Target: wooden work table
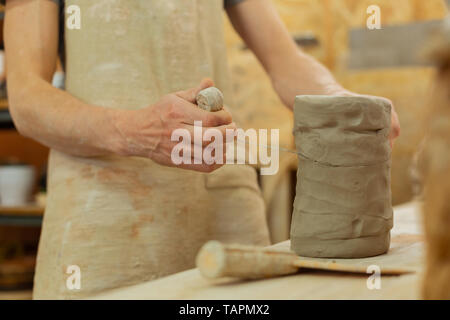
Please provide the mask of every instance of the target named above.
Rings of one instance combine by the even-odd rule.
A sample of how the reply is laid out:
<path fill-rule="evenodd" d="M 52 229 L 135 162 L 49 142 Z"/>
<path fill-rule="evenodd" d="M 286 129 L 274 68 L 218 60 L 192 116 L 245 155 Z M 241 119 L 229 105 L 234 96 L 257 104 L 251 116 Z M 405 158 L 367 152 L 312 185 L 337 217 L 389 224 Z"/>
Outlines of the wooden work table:
<path fill-rule="evenodd" d="M 92 298 L 97 299 L 226 299 L 393 299 L 419 299 L 421 279 L 423 268 L 423 240 L 421 227 L 420 204 L 413 202 L 394 208 L 394 226 L 392 233 L 391 249 L 387 254 L 376 257 L 361 259 L 333 259 L 342 263 L 356 263 L 373 264 L 382 266 L 405 267 L 415 269 L 416 273 L 399 276 L 381 276 L 381 289 L 369 290 L 366 285 L 369 274 L 355 274 L 335 273 L 327 271 L 304 271 L 294 275 L 254 281 L 244 281 L 233 279 L 208 280 L 202 277 L 196 268 L 156 280 L 124 288 L 116 289 L 101 295 Z M 274 246 L 282 250 L 289 250 L 289 242 L 285 241 Z"/>

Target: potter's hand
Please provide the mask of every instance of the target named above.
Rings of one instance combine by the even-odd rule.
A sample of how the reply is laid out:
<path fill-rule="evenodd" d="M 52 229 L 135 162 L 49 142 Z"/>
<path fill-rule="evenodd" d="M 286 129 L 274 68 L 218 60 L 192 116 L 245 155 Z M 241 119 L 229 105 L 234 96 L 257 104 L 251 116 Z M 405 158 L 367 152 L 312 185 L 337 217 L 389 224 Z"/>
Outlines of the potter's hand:
<path fill-rule="evenodd" d="M 176 129 L 185 129 L 191 135 L 191 143 L 187 146 L 190 150 L 191 163 L 180 163 L 177 167 L 203 172 L 210 172 L 222 166 L 222 164 L 207 164 L 203 161 L 199 164 L 194 164 L 194 147 L 201 148 L 201 153 L 211 141 L 194 141 L 194 121 L 202 121 L 202 131 L 212 128 L 219 130 L 225 139 L 227 129 L 235 129 L 230 113 L 225 110 L 210 112 L 201 109 L 194 103 L 198 92 L 213 85 L 211 80 L 206 79 L 196 88 L 170 94 L 165 96 L 155 104 L 140 110 L 115 110 L 116 114 L 114 118 L 115 125 L 122 138 L 118 144 L 117 153 L 121 155 L 147 157 L 162 165 L 176 166 L 171 157 L 173 148 L 180 142 L 171 140 L 172 134 Z"/>
<path fill-rule="evenodd" d="M 390 133 L 389 137 L 391 146 L 392 147 L 395 139 L 400 135 L 400 124 L 399 119 L 393 104 L 392 101 L 386 98 L 382 97 L 376 97 L 382 99 L 389 103 L 391 106 L 391 126 Z M 368 96 L 370 95 L 365 95 L 359 94 L 343 89 L 332 93 L 333 95 L 342 96 Z"/>
<path fill-rule="evenodd" d="M 398 115 L 393 104 L 391 100 L 387 99 L 386 99 L 391 105 L 391 127 L 390 134 L 389 138 L 390 138 L 391 146 L 392 148 L 393 144 L 394 140 L 400 135 L 400 124 L 399 120 Z"/>

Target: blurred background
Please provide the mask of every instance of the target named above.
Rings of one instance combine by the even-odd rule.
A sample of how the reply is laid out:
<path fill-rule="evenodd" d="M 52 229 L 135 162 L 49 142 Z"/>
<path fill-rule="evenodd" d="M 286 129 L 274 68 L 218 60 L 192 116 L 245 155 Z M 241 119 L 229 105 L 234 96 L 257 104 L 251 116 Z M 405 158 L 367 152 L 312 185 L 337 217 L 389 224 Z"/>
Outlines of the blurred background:
<path fill-rule="evenodd" d="M 278 11 L 299 46 L 327 66 L 343 86 L 355 92 L 387 97 L 392 100 L 399 115 L 402 131 L 394 146 L 392 164 L 392 197 L 394 206 L 413 200 L 420 189 L 420 181 L 414 172 L 415 155 L 421 141 L 421 127 L 435 70 L 419 57 L 437 23 L 448 14 L 447 6 L 449 1 L 441 0 L 273 0 Z M 48 149 L 29 139 L 20 136 L 15 130 L 9 115 L 5 84 L 5 71 L 2 52 L 0 59 L 0 298 L 29 298 L 41 221 L 45 206 L 45 178 Z M 241 108 L 244 126 L 250 128 L 280 128 L 280 145 L 294 150 L 292 133 L 293 119 L 291 112 L 284 107 L 272 89 L 270 81 L 252 53 L 247 49 L 225 18 L 226 41 L 235 94 L 234 101 Z M 280 172 L 275 176 L 262 176 L 260 181 L 267 207 L 267 216 L 273 243 L 288 239 L 297 161 L 295 154 L 280 154 Z M 382 30 L 370 31 L 365 27 L 369 15 L 366 10 L 371 5 L 379 5 Z M 60 67 L 54 81 L 54 86 L 63 86 Z M 0 31 L 3 32 L 3 16 Z"/>

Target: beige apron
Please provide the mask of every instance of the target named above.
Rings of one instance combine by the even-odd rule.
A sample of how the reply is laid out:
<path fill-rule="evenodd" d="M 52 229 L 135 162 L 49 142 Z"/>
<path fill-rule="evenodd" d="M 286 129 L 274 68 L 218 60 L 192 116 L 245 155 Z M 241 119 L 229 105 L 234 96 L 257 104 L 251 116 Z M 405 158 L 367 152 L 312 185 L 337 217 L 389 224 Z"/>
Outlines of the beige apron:
<path fill-rule="evenodd" d="M 161 166 L 147 159 L 118 157 L 86 158 L 73 157 L 52 150 L 49 162 L 48 201 L 39 248 L 34 291 L 34 298 L 79 298 L 109 289 L 151 280 L 193 267 L 196 253 L 203 243 L 211 239 L 248 244 L 266 245 L 269 241 L 264 212 L 264 206 L 254 169 L 248 166 L 229 165 L 209 174 L 205 174 Z M 65 6 L 75 4 L 81 6 L 81 30 L 66 30 L 67 74 L 67 91 L 86 102 L 107 107 L 133 109 L 143 108 L 157 101 L 165 94 L 197 86 L 202 77 L 211 77 L 224 93 L 228 104 L 232 107 L 223 33 L 223 0 L 97 0 L 69 0 Z M 72 286 L 79 267 L 81 278 L 81 289 Z"/>

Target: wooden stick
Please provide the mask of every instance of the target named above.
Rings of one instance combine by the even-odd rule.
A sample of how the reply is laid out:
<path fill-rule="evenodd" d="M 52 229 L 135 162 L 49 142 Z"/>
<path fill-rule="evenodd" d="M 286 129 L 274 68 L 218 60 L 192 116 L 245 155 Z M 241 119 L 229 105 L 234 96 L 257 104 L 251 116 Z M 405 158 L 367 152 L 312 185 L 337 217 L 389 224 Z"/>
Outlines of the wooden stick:
<path fill-rule="evenodd" d="M 216 241 L 210 241 L 203 246 L 199 252 L 196 259 L 196 264 L 202 275 L 208 278 L 233 277 L 251 279 L 271 277 L 293 274 L 298 272 L 300 268 L 352 273 L 362 273 L 366 274 L 368 266 L 340 264 L 335 262 L 325 262 L 305 259 L 297 256 L 291 252 L 282 252 L 274 249 L 261 247 L 238 245 L 226 245 Z M 414 272 L 413 270 L 402 268 L 381 268 L 381 274 L 399 275 Z"/>

